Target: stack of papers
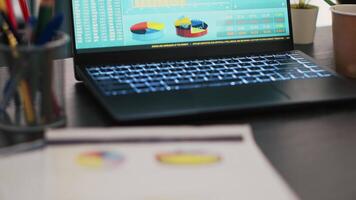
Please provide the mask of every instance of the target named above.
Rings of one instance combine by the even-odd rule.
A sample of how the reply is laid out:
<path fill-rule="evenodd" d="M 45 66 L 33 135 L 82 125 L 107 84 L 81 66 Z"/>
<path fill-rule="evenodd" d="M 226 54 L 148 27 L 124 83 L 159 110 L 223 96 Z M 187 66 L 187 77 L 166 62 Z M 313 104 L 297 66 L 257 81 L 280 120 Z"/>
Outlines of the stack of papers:
<path fill-rule="evenodd" d="M 47 133 L 48 146 L 44 151 L 28 153 L 0 159 L 0 199 L 32 199 L 71 200 L 75 199 L 96 200 L 100 199 L 113 200 L 121 199 L 130 200 L 234 200 L 238 199 L 259 200 L 263 199 L 284 200 L 294 200 L 298 199 L 285 183 L 263 155 L 254 141 L 249 126 L 214 127 L 175 127 L 147 128 L 67 130 L 51 131 Z M 22 176 L 34 181 L 24 181 Z"/>

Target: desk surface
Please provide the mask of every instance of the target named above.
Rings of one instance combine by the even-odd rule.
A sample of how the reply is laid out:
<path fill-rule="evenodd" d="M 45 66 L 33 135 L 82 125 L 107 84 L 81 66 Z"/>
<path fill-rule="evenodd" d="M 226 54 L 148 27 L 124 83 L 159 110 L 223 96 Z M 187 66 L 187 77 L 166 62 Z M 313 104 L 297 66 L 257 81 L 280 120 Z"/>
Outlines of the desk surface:
<path fill-rule="evenodd" d="M 356 161 L 354 153 L 356 153 L 356 104 L 349 103 L 340 105 L 325 105 L 302 109 L 277 112 L 269 112 L 256 114 L 227 116 L 223 119 L 195 119 L 194 124 L 231 124 L 248 123 L 252 126 L 257 143 L 274 166 L 303 200 L 356 200 Z M 105 112 L 104 112 L 85 88 L 74 80 L 72 67 L 68 66 L 66 70 L 66 95 L 68 122 L 68 127 L 101 127 L 119 125 L 113 123 Z M 296 46 L 301 50 L 314 57 L 320 64 L 333 68 L 333 53 L 330 27 L 318 28 L 315 44 L 307 46 Z M 19 139 L 10 138 L 0 134 L 0 146 Z M 176 124 L 193 124 L 189 121 L 180 121 Z"/>

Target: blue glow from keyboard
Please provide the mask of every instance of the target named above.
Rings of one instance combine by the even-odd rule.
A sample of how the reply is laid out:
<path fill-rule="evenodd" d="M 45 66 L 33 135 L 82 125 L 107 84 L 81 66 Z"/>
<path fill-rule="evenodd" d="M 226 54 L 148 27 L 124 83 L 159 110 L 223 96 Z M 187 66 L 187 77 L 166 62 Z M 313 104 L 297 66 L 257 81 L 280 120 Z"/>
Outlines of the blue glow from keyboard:
<path fill-rule="evenodd" d="M 323 78 L 332 76 L 333 75 L 295 52 L 282 54 L 255 56 L 199 60 L 189 60 L 172 62 L 152 63 L 128 65 L 100 66 L 90 67 L 86 68 L 87 72 L 106 96 L 112 96 L 143 93 L 172 91 L 210 87 L 235 86 L 249 84 L 253 84 L 280 81 L 315 78 Z"/>

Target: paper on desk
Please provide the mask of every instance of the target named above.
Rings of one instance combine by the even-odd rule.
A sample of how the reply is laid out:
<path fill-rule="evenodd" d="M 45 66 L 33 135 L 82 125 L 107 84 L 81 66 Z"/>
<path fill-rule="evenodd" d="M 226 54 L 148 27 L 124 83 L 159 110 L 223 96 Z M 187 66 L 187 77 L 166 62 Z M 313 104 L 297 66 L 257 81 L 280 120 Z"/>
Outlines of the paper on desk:
<path fill-rule="evenodd" d="M 4 157 L 0 157 L 0 200 L 42 200 L 44 193 L 44 163 L 43 151 L 31 151 L 33 152 L 15 154 L 10 156 Z"/>
<path fill-rule="evenodd" d="M 129 200 L 234 200 L 238 199 L 259 200 L 263 199 L 284 200 L 293 200 L 297 199 L 296 195 L 291 191 L 265 158 L 255 143 L 248 126 L 235 126 L 225 127 L 196 127 L 143 128 L 125 129 L 97 129 L 52 131 L 47 134 L 49 142 L 56 144 L 46 150 L 46 199 L 57 200 L 71 200 L 76 199 L 95 200 L 99 199 L 114 200 L 120 199 Z M 126 141 L 130 138 L 154 138 L 156 137 L 165 138 L 165 141 L 149 140 L 152 142 L 126 143 L 94 144 L 93 141 L 117 141 L 121 138 Z M 204 141 L 204 138 L 212 138 L 218 136 L 225 138 L 235 138 L 235 140 L 221 140 L 217 142 Z M 72 145 L 64 141 L 90 141 L 91 144 Z M 201 138 L 201 141 L 180 142 L 179 138 Z M 241 135 L 243 140 L 236 140 Z M 175 138 L 175 141 L 170 141 L 169 138 Z"/>

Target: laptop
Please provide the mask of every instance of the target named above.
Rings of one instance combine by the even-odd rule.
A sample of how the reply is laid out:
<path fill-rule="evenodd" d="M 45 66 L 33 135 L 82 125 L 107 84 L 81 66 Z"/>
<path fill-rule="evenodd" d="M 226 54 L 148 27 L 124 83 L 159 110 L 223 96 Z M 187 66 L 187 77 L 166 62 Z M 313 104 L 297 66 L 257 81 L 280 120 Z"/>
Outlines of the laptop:
<path fill-rule="evenodd" d="M 356 87 L 352 84 L 334 73 L 316 64 L 312 59 L 301 52 L 294 50 L 289 0 L 118 0 L 103 0 L 99 1 L 79 0 L 71 0 L 75 73 L 77 78 L 83 82 L 114 120 L 124 122 L 180 117 L 227 112 L 246 112 L 268 108 L 303 105 L 341 100 L 356 99 Z"/>

